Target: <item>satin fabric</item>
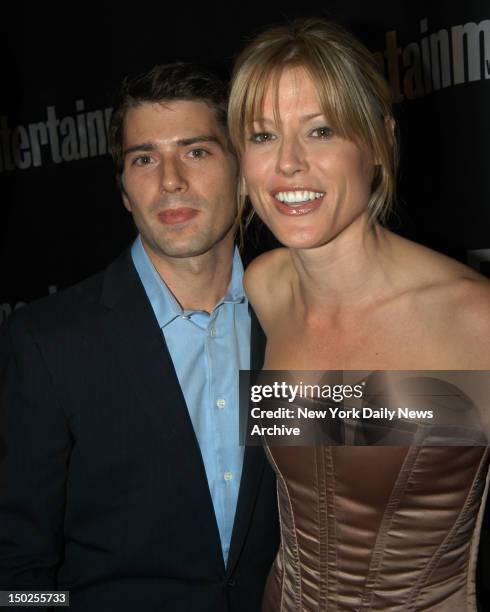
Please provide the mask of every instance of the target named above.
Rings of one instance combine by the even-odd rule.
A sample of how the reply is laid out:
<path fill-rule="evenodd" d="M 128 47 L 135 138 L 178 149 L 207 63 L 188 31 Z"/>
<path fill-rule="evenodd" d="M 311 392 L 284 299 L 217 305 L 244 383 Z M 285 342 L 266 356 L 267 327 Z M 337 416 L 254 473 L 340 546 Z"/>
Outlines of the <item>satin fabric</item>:
<path fill-rule="evenodd" d="M 274 447 L 266 450 L 277 475 L 282 543 L 267 583 L 263 608 L 264 612 L 363 611 L 429 611 L 459 612 L 476 610 L 474 581 L 477 549 L 485 496 L 488 488 L 488 447 L 469 446 L 465 447 L 359 447 L 326 446 L 322 447 Z"/>

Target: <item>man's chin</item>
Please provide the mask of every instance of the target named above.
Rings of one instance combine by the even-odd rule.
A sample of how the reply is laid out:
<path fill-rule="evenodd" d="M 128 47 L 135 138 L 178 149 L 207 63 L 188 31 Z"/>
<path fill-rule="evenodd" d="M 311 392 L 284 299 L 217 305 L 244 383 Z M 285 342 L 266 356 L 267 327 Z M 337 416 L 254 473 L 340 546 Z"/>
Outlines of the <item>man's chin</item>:
<path fill-rule="evenodd" d="M 152 249 L 157 256 L 164 258 L 187 259 L 201 256 L 212 250 L 216 246 L 216 242 L 188 241 L 183 241 L 181 242 L 175 241 L 171 244 L 158 244 Z"/>
<path fill-rule="evenodd" d="M 198 257 L 214 251 L 221 252 L 224 245 L 233 244 L 233 233 L 231 228 L 224 232 L 213 232 L 207 233 L 196 231 L 188 232 L 186 236 L 183 232 L 169 232 L 168 235 L 151 235 L 148 240 L 141 232 L 142 243 L 149 256 L 165 259 L 171 258 L 176 259 L 182 259 Z"/>

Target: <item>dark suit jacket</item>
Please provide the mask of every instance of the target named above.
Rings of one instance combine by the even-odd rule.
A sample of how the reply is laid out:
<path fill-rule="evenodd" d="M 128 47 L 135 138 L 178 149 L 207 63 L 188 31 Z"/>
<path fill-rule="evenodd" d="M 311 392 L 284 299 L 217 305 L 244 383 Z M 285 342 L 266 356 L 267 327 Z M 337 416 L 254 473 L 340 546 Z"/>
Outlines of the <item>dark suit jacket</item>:
<path fill-rule="evenodd" d="M 261 448 L 247 447 L 227 569 L 224 565 L 218 531 L 200 451 L 168 350 L 128 251 L 103 272 L 70 289 L 19 310 L 1 327 L 0 374 L 2 389 L 0 404 L 0 589 L 58 589 L 71 590 L 71 611 L 248 612 L 259 611 L 264 582 L 277 549 L 278 533 L 274 477 Z M 253 338 L 254 367 L 260 367 L 259 336 Z"/>

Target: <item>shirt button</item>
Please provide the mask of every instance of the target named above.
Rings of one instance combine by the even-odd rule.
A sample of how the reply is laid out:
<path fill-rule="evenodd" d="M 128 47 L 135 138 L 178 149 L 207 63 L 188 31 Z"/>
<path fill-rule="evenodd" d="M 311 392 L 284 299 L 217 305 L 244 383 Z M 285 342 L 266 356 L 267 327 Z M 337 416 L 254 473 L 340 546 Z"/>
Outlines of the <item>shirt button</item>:
<path fill-rule="evenodd" d="M 231 481 L 233 477 L 232 473 L 228 471 L 224 473 L 224 480 L 227 481 Z"/>
<path fill-rule="evenodd" d="M 225 407 L 226 405 L 226 400 L 224 399 L 218 399 L 216 403 L 217 407 L 221 409 Z"/>
<path fill-rule="evenodd" d="M 188 315 L 183 314 L 182 317 L 183 319 L 188 320 L 190 319 L 190 316 Z"/>
<path fill-rule="evenodd" d="M 210 328 L 209 336 L 213 338 L 216 337 L 216 330 L 214 326 Z"/>

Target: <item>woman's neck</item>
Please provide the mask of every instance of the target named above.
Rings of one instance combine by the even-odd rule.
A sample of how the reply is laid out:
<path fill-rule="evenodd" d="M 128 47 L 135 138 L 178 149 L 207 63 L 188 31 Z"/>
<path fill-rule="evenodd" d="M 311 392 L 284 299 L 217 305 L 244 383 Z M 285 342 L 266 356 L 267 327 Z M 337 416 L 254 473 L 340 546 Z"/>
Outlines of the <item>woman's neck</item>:
<path fill-rule="evenodd" d="M 327 244 L 311 249 L 300 250 L 290 249 L 290 257 L 296 273 L 298 296 L 308 310 L 314 310 L 318 307 L 324 308 L 343 309 L 347 306 L 366 305 L 375 299 L 391 293 L 397 288 L 396 275 L 392 259 L 393 253 L 392 234 L 375 223 L 370 223 L 367 214 L 361 216 Z"/>

